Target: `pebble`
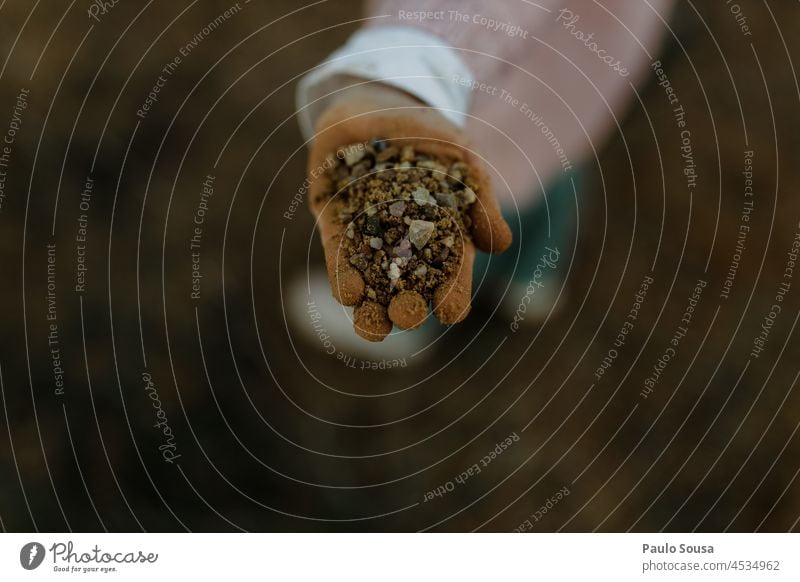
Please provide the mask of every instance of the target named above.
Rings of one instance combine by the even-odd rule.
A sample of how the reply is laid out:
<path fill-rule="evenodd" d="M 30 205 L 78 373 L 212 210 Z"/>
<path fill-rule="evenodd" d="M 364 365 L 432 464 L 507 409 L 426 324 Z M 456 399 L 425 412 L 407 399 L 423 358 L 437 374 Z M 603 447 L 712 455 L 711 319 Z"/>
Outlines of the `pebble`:
<path fill-rule="evenodd" d="M 425 219 L 430 220 L 428 221 L 436 222 L 438 218 L 438 214 L 437 212 L 438 206 L 434 206 L 428 205 L 423 208 L 423 212 Z"/>
<path fill-rule="evenodd" d="M 389 271 L 389 275 L 388 275 L 391 280 L 395 280 L 399 279 L 401 275 L 400 270 L 397 264 L 393 262 L 390 266 Z"/>
<path fill-rule="evenodd" d="M 406 203 L 402 201 L 399 201 L 394 203 L 389 206 L 389 213 L 393 216 L 398 218 L 403 216 L 405 212 L 407 207 Z"/>
<path fill-rule="evenodd" d="M 414 271 L 414 275 L 418 277 L 422 277 L 427 274 L 428 269 L 426 265 L 421 265 Z"/>
<path fill-rule="evenodd" d="M 382 239 L 377 237 L 374 237 L 370 239 L 369 243 L 370 247 L 376 250 L 378 250 L 382 249 L 383 245 L 383 241 Z"/>
<path fill-rule="evenodd" d="M 412 257 L 413 253 L 409 239 L 403 239 L 394 247 L 393 252 L 394 256 L 403 259 L 409 259 Z"/>
<path fill-rule="evenodd" d="M 368 298 L 372 300 L 376 300 L 377 299 L 377 295 L 375 291 L 372 289 L 368 289 L 367 294 Z"/>
<path fill-rule="evenodd" d="M 443 175 L 447 174 L 447 168 L 437 162 L 433 161 L 422 161 L 417 163 L 417 167 L 428 169 L 438 174 Z"/>
<path fill-rule="evenodd" d="M 359 162 L 365 157 L 366 153 L 366 149 L 359 144 L 350 147 L 345 150 L 344 155 L 345 161 L 348 166 L 353 166 Z"/>
<path fill-rule="evenodd" d="M 370 206 L 368 206 L 365 211 L 366 215 L 369 216 L 374 216 L 377 212 L 377 207 L 374 205 Z"/>
<path fill-rule="evenodd" d="M 380 153 L 384 151 L 389 147 L 389 143 L 383 139 L 378 138 L 371 140 L 370 145 L 371 149 L 376 153 Z"/>
<path fill-rule="evenodd" d="M 361 253 L 353 255 L 350 259 L 350 263 L 358 269 L 362 271 L 366 270 L 369 265 L 368 261 L 365 255 Z"/>
<path fill-rule="evenodd" d="M 385 162 L 397 156 L 398 152 L 397 147 L 391 146 L 393 147 L 388 147 L 384 150 L 376 155 L 375 159 L 379 162 Z"/>
<path fill-rule="evenodd" d="M 421 250 L 426 246 L 432 235 L 435 229 L 434 223 L 428 221 L 418 220 L 413 220 L 410 226 L 408 235 L 411 242 L 416 248 Z"/>
<path fill-rule="evenodd" d="M 443 207 L 450 208 L 455 208 L 457 205 L 456 196 L 451 192 L 436 193 L 436 200 L 439 205 Z"/>
<path fill-rule="evenodd" d="M 376 215 L 372 215 L 367 218 L 365 228 L 365 232 L 370 235 L 375 236 L 379 236 L 383 234 L 383 230 L 381 224 L 380 218 Z"/>
<path fill-rule="evenodd" d="M 449 248 L 452 248 L 454 244 L 454 238 L 451 234 L 450 236 L 446 237 L 442 240 L 442 244 Z"/>
<path fill-rule="evenodd" d="M 360 178 L 367 174 L 370 169 L 371 165 L 369 161 L 363 161 L 354 166 L 351 171 L 351 178 Z"/>
<path fill-rule="evenodd" d="M 346 231 L 346 235 L 348 239 L 354 239 L 355 233 L 353 228 L 351 224 L 347 229 Z"/>
<path fill-rule="evenodd" d="M 462 162 L 455 162 L 451 167 L 449 171 L 448 180 L 455 183 L 461 183 L 465 176 L 468 172 L 468 166 Z"/>
<path fill-rule="evenodd" d="M 433 198 L 430 193 L 429 190 L 423 187 L 419 187 L 411 193 L 416 203 L 422 206 L 429 205 L 437 205 L 436 199 Z"/>
<path fill-rule="evenodd" d="M 467 187 L 463 193 L 464 200 L 467 205 L 473 204 L 477 198 L 475 192 L 471 188 Z"/>

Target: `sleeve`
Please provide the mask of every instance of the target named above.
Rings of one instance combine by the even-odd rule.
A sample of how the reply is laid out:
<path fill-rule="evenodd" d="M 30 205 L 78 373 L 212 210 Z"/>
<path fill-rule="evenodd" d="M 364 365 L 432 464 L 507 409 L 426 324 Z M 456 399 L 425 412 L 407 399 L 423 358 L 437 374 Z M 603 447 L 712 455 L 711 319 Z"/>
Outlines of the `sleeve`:
<path fill-rule="evenodd" d="M 308 141 L 313 135 L 315 121 L 324 109 L 327 101 L 339 90 L 360 80 L 379 81 L 397 87 L 438 110 L 452 122 L 461 127 L 465 124 L 464 114 L 468 112 L 473 78 L 469 69 L 456 52 L 439 38 L 421 29 L 399 26 L 369 26 L 355 33 L 346 44 L 302 79 L 297 88 L 297 108 L 301 130 Z"/>
<path fill-rule="evenodd" d="M 525 61 L 524 55 L 530 52 L 530 46 L 523 42 L 529 40 L 547 25 L 558 0 L 539 0 L 535 2 L 528 0 L 429 0 L 369 0 L 367 5 L 368 13 L 376 18 L 370 21 L 372 27 L 402 25 L 425 31 L 441 39 L 452 47 L 458 47 L 458 53 L 475 76 L 481 79 L 491 79 L 510 62 Z"/>

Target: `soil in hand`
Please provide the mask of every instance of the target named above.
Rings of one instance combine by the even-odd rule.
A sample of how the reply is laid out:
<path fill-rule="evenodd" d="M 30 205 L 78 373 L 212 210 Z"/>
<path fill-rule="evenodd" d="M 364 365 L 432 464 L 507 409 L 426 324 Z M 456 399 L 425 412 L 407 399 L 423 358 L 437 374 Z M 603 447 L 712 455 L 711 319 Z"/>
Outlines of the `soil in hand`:
<path fill-rule="evenodd" d="M 342 246 L 339 250 L 362 275 L 365 282 L 365 300 L 388 307 L 393 297 L 407 291 L 417 292 L 427 301 L 431 300 L 437 287 L 456 275 L 460 267 L 464 244 L 472 224 L 467 210 L 475 203 L 478 185 L 471 177 L 468 165 L 460 161 L 449 163 L 418 152 L 411 146 L 398 147 L 385 140 L 375 139 L 367 143 L 353 144 L 343 148 L 335 156 L 331 153 L 326 162 L 333 189 L 327 194 L 345 233 Z"/>

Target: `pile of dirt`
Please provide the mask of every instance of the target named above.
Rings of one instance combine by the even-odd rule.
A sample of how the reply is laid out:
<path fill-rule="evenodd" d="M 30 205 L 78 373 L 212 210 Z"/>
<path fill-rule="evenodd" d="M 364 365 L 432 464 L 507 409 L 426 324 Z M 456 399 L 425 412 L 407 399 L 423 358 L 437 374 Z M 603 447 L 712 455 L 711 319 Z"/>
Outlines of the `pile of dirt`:
<path fill-rule="evenodd" d="M 398 147 L 385 140 L 374 139 L 367 143 L 350 145 L 340 150 L 339 155 L 329 157 L 327 166 L 333 187 L 328 194 L 345 234 L 340 252 L 345 254 L 351 264 L 362 274 L 365 284 L 365 300 L 388 307 L 393 297 L 408 291 L 419 293 L 427 302 L 431 300 L 437 287 L 454 276 L 460 267 L 464 244 L 472 223 L 467 211 L 476 200 L 477 182 L 471 178 L 469 166 L 463 162 L 446 163 L 419 152 L 412 146 Z"/>

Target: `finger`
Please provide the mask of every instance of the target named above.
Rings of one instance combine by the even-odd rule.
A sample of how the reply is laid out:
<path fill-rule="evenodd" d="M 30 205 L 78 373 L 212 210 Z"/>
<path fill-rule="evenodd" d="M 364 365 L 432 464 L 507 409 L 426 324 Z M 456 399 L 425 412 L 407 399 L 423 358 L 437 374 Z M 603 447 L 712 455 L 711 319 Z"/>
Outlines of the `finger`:
<path fill-rule="evenodd" d="M 354 311 L 354 327 L 357 334 L 364 339 L 373 342 L 381 342 L 388 336 L 392 329 L 392 323 L 389 318 L 386 308 L 378 303 L 367 301 L 358 306 Z"/>
<path fill-rule="evenodd" d="M 471 241 L 464 241 L 463 252 L 457 273 L 450 279 L 436 289 L 433 300 L 433 311 L 440 322 L 446 325 L 452 325 L 463 321 L 469 313 L 471 306 L 472 278 L 473 265 L 475 256 L 475 249 Z"/>
<path fill-rule="evenodd" d="M 365 283 L 360 273 L 349 261 L 343 242 L 344 234 L 340 225 L 330 224 L 324 227 L 321 220 L 319 228 L 323 246 L 327 270 L 332 293 L 335 299 L 345 306 L 353 306 L 359 304 L 365 294 Z"/>
<path fill-rule="evenodd" d="M 491 254 L 500 254 L 509 248 L 513 240 L 513 236 L 509 227 L 501 214 L 499 206 L 493 192 L 491 181 L 479 161 L 472 159 L 470 163 L 479 187 L 476 193 L 477 199 L 469 210 L 472 223 L 472 234 L 474 242 L 478 249 Z"/>
<path fill-rule="evenodd" d="M 391 300 L 388 311 L 388 315 L 391 321 L 401 329 L 406 330 L 416 329 L 424 322 L 429 312 L 428 302 L 424 299 L 422 295 L 414 291 L 403 291 L 397 295 Z"/>
<path fill-rule="evenodd" d="M 320 233 L 331 290 L 334 298 L 342 304 L 348 306 L 357 305 L 362 300 L 365 290 L 365 286 L 362 276 L 350 263 L 343 243 L 346 227 L 336 214 L 335 203 L 327 198 L 327 194 L 332 186 L 330 178 L 326 176 L 320 176 L 312 185 L 310 193 L 311 208 L 317 219 L 317 227 Z"/>
<path fill-rule="evenodd" d="M 350 306 L 356 305 L 362 300 L 365 290 L 365 283 L 360 273 L 349 261 L 343 241 L 344 233 L 344 228 L 342 224 L 334 220 L 327 208 L 320 216 L 318 226 L 322 242 L 330 285 L 334 298 L 343 305 Z"/>

